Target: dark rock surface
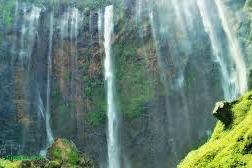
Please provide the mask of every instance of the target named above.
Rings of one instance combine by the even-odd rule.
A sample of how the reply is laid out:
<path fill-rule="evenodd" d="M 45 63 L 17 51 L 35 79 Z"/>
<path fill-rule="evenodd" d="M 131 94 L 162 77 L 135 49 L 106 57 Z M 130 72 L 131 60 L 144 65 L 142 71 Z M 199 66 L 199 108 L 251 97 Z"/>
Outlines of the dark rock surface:
<path fill-rule="evenodd" d="M 219 102 L 217 102 L 213 111 L 213 115 L 224 124 L 227 126 L 232 122 L 232 116 L 231 107 L 232 107 L 230 103 L 223 101 Z"/>

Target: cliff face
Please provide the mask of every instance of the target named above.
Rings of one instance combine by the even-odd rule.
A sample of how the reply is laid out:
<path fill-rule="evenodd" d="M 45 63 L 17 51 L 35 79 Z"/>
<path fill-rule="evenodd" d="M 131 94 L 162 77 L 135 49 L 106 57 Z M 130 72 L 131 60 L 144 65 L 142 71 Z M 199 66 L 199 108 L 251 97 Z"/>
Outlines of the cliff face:
<path fill-rule="evenodd" d="M 106 95 L 103 71 L 104 52 L 103 39 L 103 20 L 105 1 L 75 1 L 70 4 L 68 0 L 52 3 L 45 1 L 19 1 L 9 0 L 6 4 L 0 0 L 1 17 L 5 18 L 0 26 L 0 39 L 1 43 L 0 52 L 0 131 L 0 145 L 4 146 L 4 150 L 0 152 L 0 156 L 10 153 L 17 154 L 35 154 L 45 147 L 46 141 L 46 133 L 45 114 L 48 103 L 51 115 L 51 128 L 55 137 L 62 137 L 73 140 L 79 149 L 84 151 L 102 165 L 106 163 L 107 152 L 106 135 Z M 200 142 L 208 137 L 214 121 L 209 112 L 216 101 L 223 98 L 223 92 L 221 88 L 220 66 L 214 61 L 209 38 L 203 27 L 203 23 L 196 5 L 191 6 L 192 18 L 181 25 L 174 21 L 176 15 L 171 6 L 159 6 L 146 0 L 136 1 L 126 0 L 112 2 L 115 6 L 114 31 L 112 50 L 116 74 L 116 90 L 120 115 L 120 142 L 122 155 L 121 159 L 125 166 L 130 163 L 135 168 L 166 168 L 168 162 L 171 167 L 175 167 L 177 163 L 186 153 Z M 251 45 L 249 41 L 251 37 L 251 17 L 247 11 L 250 11 L 250 1 L 237 3 L 227 0 L 226 5 L 230 16 L 235 20 L 230 20 L 230 24 L 235 23 L 235 31 L 239 35 L 249 67 L 251 60 L 250 53 Z M 48 78 L 48 71 L 50 65 L 48 61 L 50 48 L 52 48 L 51 54 L 52 72 Z M 50 84 L 49 103 L 48 102 L 48 80 Z M 182 33 L 189 32 L 187 37 Z"/>
<path fill-rule="evenodd" d="M 232 167 L 244 167 L 248 168 L 252 166 L 251 146 L 252 142 L 251 135 L 252 137 L 252 131 L 250 127 L 252 123 L 252 113 L 251 109 L 252 105 L 252 92 L 249 92 L 238 100 L 231 103 L 231 106 L 226 109 L 232 116 L 232 122 L 227 125 L 220 121 L 218 122 L 210 139 L 202 146 L 198 149 L 189 153 L 186 158 L 182 161 L 178 167 L 183 168 L 199 168 L 206 167 L 204 168 L 217 167 L 229 168 Z"/>

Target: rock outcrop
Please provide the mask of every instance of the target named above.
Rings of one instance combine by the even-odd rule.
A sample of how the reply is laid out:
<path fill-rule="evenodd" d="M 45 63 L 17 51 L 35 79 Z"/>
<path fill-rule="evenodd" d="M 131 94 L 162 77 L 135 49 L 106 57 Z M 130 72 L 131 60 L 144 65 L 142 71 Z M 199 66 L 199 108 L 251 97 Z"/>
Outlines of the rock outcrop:
<path fill-rule="evenodd" d="M 227 102 L 223 101 L 219 102 L 217 102 L 213 111 L 213 113 L 214 117 L 215 117 L 227 126 L 231 123 L 232 119 L 232 113 L 230 107 L 231 109 L 231 104 Z"/>
<path fill-rule="evenodd" d="M 79 153 L 74 143 L 68 140 L 64 139 L 56 139 L 55 141 L 49 149 L 47 154 L 47 158 L 45 159 L 41 157 L 36 157 L 36 159 L 26 160 L 28 159 L 15 160 L 11 161 L 7 160 L 1 160 L 0 158 L 0 167 L 3 168 L 95 168 L 95 164 L 94 163 L 89 157 L 84 154 Z"/>
<path fill-rule="evenodd" d="M 211 137 L 206 144 L 205 144 L 198 149 L 189 153 L 185 159 L 180 163 L 179 168 L 213 168 L 217 167 L 226 168 L 236 167 L 251 168 L 252 166 L 252 130 L 251 126 L 252 122 L 252 92 L 248 92 L 245 96 L 241 97 L 238 101 L 233 102 L 233 104 L 229 104 L 222 102 L 217 104 L 217 113 L 221 114 L 217 117 L 223 121 L 227 119 L 222 116 L 233 113 L 233 121 L 227 129 L 223 122 L 218 122 Z"/>

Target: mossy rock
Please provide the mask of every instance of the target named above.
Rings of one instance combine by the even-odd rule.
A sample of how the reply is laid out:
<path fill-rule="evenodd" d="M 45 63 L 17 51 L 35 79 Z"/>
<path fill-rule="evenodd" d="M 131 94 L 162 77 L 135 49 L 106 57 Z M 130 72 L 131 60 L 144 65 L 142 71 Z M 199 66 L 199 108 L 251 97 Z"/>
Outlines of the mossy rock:
<path fill-rule="evenodd" d="M 95 168 L 95 165 L 93 161 L 87 156 L 79 153 L 74 143 L 73 142 L 66 139 L 56 139 L 50 148 L 48 149 L 47 158 L 50 160 L 48 168 L 56 168 L 60 167 L 61 168 Z"/>
<path fill-rule="evenodd" d="M 74 143 L 71 141 L 64 139 L 56 139 L 54 143 L 52 145 L 48 150 L 47 157 L 47 159 L 42 158 L 37 160 L 28 160 L 12 161 L 0 159 L 0 168 L 95 168 L 95 165 L 93 161 L 87 156 L 79 153 Z"/>
<path fill-rule="evenodd" d="M 238 100 L 231 103 L 230 112 L 233 117 L 232 122 L 227 128 L 224 123 L 220 121 L 217 124 L 211 137 L 206 144 L 205 144 L 198 149 L 189 153 L 185 159 L 179 164 L 178 168 L 217 168 L 215 167 L 224 168 L 251 168 L 252 166 L 252 111 L 252 92 L 249 92 Z"/>
<path fill-rule="evenodd" d="M 55 141 L 49 149 L 48 148 L 47 158 L 50 160 L 66 163 L 68 163 L 72 165 L 76 165 L 80 157 L 80 156 L 76 147 L 74 143 L 71 141 L 64 139 L 56 139 Z"/>

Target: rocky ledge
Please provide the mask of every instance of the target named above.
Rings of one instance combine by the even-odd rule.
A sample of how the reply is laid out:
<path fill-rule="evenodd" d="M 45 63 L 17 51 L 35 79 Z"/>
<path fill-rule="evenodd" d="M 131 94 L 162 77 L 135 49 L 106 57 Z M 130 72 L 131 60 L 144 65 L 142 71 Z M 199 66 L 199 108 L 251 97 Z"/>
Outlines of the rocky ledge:
<path fill-rule="evenodd" d="M 210 139 L 202 146 L 200 148 L 189 153 L 183 161 L 179 164 L 178 168 L 214 168 L 218 167 L 225 168 L 236 168 L 234 167 L 251 168 L 252 166 L 252 106 L 252 91 L 251 91 L 236 101 L 229 103 L 225 102 L 221 102 L 217 103 L 213 113 L 214 116 L 220 120 L 217 124 Z"/>

